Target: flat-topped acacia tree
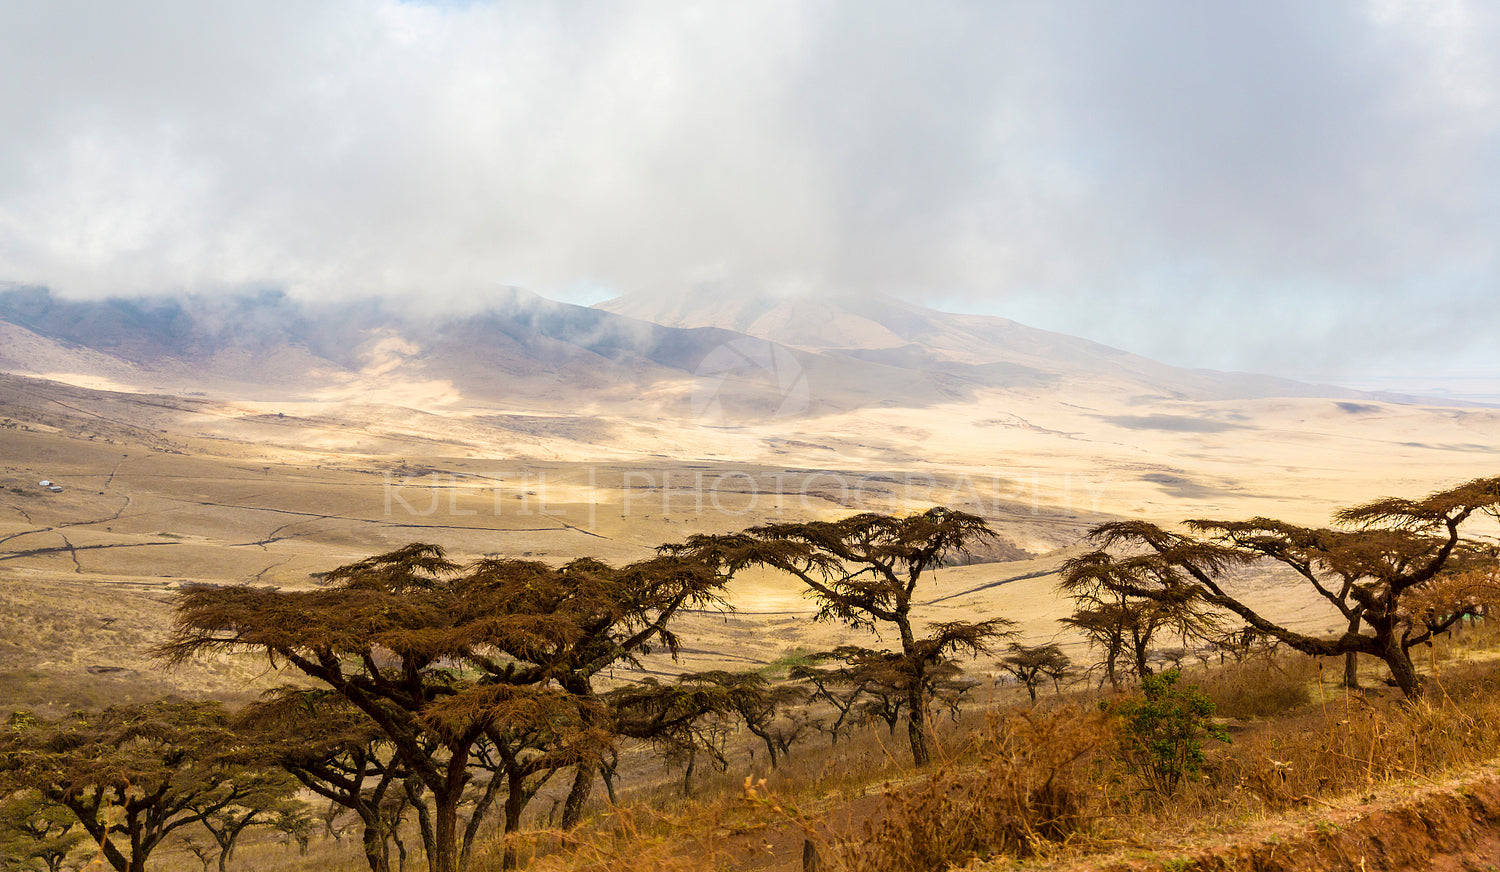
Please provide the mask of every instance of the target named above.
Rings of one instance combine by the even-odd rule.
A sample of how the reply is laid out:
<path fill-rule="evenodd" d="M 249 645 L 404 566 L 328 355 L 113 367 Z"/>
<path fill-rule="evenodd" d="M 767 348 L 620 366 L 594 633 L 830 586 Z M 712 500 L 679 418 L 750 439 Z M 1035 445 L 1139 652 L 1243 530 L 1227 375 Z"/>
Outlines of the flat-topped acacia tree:
<path fill-rule="evenodd" d="M 162 702 L 112 707 L 101 712 L 78 712 L 51 722 L 17 711 L 0 730 L 0 796 L 19 790 L 35 790 L 45 801 L 67 809 L 97 846 L 102 859 L 117 872 L 144 872 L 148 858 L 167 837 L 219 813 L 251 803 L 270 803 L 291 798 L 294 785 L 286 774 L 245 756 L 246 738 L 233 730 L 222 706 L 216 702 Z"/>
<path fill-rule="evenodd" d="M 1037 702 L 1037 689 L 1043 679 L 1050 679 L 1060 696 L 1060 682 L 1073 671 L 1071 661 L 1058 645 L 1050 643 L 1038 646 L 1026 646 L 1013 642 L 1007 647 L 1009 652 L 997 665 L 1027 688 L 1032 704 Z"/>
<path fill-rule="evenodd" d="M 1173 637 L 1183 644 L 1220 638 L 1222 630 L 1220 615 L 1189 590 L 1180 588 L 1176 597 L 1164 595 L 1145 597 L 1131 595 L 1121 583 L 1132 568 L 1116 563 L 1100 567 L 1093 565 L 1101 558 L 1096 553 L 1065 564 L 1059 589 L 1074 599 L 1076 606 L 1073 614 L 1058 621 L 1081 632 L 1092 646 L 1104 650 L 1104 677 L 1118 690 L 1121 683 L 1122 661 L 1126 671 L 1143 678 L 1152 673 L 1149 662 L 1153 643 L 1163 636 Z M 1136 565 L 1134 571 L 1143 572 L 1144 568 Z"/>
<path fill-rule="evenodd" d="M 294 776 L 307 790 L 353 812 L 361 821 L 363 851 L 372 872 L 389 872 L 390 826 L 382 808 L 404 785 L 408 773 L 390 747 L 385 733 L 337 692 L 323 688 L 283 688 L 242 709 L 235 719 L 255 743 L 260 754 Z"/>
<path fill-rule="evenodd" d="M 1103 548 L 1068 562 L 1063 573 L 1070 584 L 1095 584 L 1150 601 L 1177 603 L 1191 600 L 1235 614 L 1254 630 L 1316 657 L 1365 653 L 1387 664 L 1393 681 L 1409 699 L 1423 692 L 1409 650 L 1478 611 L 1482 604 L 1471 594 L 1500 571 L 1495 544 L 1464 535 L 1465 527 L 1484 515 L 1500 518 L 1500 477 L 1477 479 L 1420 499 L 1386 498 L 1337 512 L 1338 529 L 1310 528 L 1262 517 L 1240 522 L 1198 520 L 1185 523 L 1196 536 L 1173 532 L 1144 521 L 1113 522 L 1096 527 L 1090 534 Z M 1292 571 L 1335 610 L 1348 628 L 1341 635 L 1325 638 L 1302 633 L 1271 620 L 1230 589 L 1235 569 L 1269 561 Z"/>
<path fill-rule="evenodd" d="M 423 785 L 422 803 L 430 803 L 430 823 L 420 827 L 431 872 L 458 872 L 467 865 L 470 834 L 489 806 L 482 801 L 461 821 L 467 791 L 488 755 L 525 750 L 529 760 L 544 754 L 548 767 L 573 767 L 578 773 L 568 805 L 580 809 L 612 737 L 606 709 L 593 693 L 592 678 L 609 666 L 632 662 L 655 644 L 675 654 L 677 642 L 668 625 L 681 608 L 717 604 L 725 578 L 691 556 L 663 555 L 618 568 L 585 558 L 559 568 L 532 561 L 485 559 L 465 568 L 448 560 L 438 545 L 415 544 L 330 571 L 321 590 L 285 591 L 262 588 L 188 588 L 179 595 L 173 636 L 157 652 L 171 663 L 225 650 L 263 651 L 274 663 L 286 663 L 342 696 L 380 731 L 400 765 Z M 526 775 L 536 775 L 536 764 L 525 765 Z"/>
<path fill-rule="evenodd" d="M 914 763 L 924 766 L 930 758 L 926 729 L 926 709 L 938 668 L 954 653 L 982 654 L 996 641 L 1008 635 L 1011 622 L 998 618 L 976 622 L 955 621 L 929 624 L 926 636 L 918 636 L 913 611 L 923 574 L 942 565 L 945 558 L 994 535 L 982 517 L 940 507 L 907 518 L 868 512 L 837 521 L 775 524 L 753 527 L 737 534 L 692 536 L 682 545 L 666 549 L 664 553 L 695 557 L 731 574 L 752 566 L 765 566 L 798 577 L 819 605 L 817 620 L 836 620 L 856 628 L 893 630 L 899 639 L 900 649 L 886 652 L 897 666 Z"/>

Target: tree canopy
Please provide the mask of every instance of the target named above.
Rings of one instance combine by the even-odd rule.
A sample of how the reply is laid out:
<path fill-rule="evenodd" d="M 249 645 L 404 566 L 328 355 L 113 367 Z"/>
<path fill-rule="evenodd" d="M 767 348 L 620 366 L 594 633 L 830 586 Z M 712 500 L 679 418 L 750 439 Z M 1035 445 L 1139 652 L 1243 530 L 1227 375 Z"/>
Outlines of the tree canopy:
<path fill-rule="evenodd" d="M 1102 548 L 1069 562 L 1064 571 L 1067 584 L 1090 584 L 1157 603 L 1193 602 L 1232 613 L 1254 630 L 1310 655 L 1330 656 L 1359 652 L 1382 660 L 1390 669 L 1393 680 L 1409 698 L 1421 695 L 1421 687 L 1409 650 L 1481 608 L 1472 591 L 1492 585 L 1499 564 L 1495 544 L 1464 535 L 1465 526 L 1483 515 L 1500 516 L 1500 477 L 1477 479 L 1419 499 L 1387 498 L 1341 510 L 1335 517 L 1337 528 L 1310 528 L 1263 517 L 1242 521 L 1195 520 L 1184 523 L 1191 534 L 1174 532 L 1144 521 L 1113 522 L 1096 527 L 1090 535 Z M 1277 565 L 1304 581 L 1335 611 L 1348 628 L 1340 636 L 1322 637 L 1297 631 L 1271 620 L 1232 590 L 1233 570 L 1265 563 Z"/>
<path fill-rule="evenodd" d="M 422 831 L 431 872 L 456 872 L 466 866 L 472 834 L 489 807 L 487 790 L 462 822 L 460 813 L 477 772 L 492 774 L 525 755 L 528 774 L 571 766 L 578 772 L 568 806 L 580 810 L 600 759 L 612 743 L 608 718 L 591 685 L 593 677 L 610 666 L 631 663 L 657 645 L 674 654 L 678 643 L 668 624 L 681 609 L 716 605 L 725 579 L 700 559 L 669 553 L 617 568 L 586 557 L 557 568 L 535 561 L 488 559 L 461 568 L 436 545 L 418 543 L 333 570 L 318 591 L 284 591 L 262 588 L 188 588 L 179 594 L 174 634 L 158 651 L 169 663 L 216 651 L 257 650 L 314 678 L 369 720 L 402 768 L 423 787 L 419 818 L 429 802 L 432 816 Z M 528 789 L 524 779 L 511 787 L 524 799 Z"/>
<path fill-rule="evenodd" d="M 926 704 L 932 693 L 935 669 L 954 653 L 979 654 L 1008 633 L 1009 621 L 999 618 L 976 622 L 959 621 L 929 624 L 925 637 L 917 634 L 913 611 L 923 574 L 942 565 L 944 559 L 994 535 L 983 518 L 940 506 L 906 518 L 867 512 L 836 521 L 774 524 L 754 527 L 737 534 L 693 536 L 669 553 L 688 554 L 732 573 L 751 566 L 764 566 L 796 576 L 819 605 L 818 619 L 839 621 L 857 628 L 895 630 L 900 649 L 884 653 L 897 660 L 898 687 L 904 698 L 910 745 L 915 763 L 923 766 L 930 757 L 926 732 Z"/>
<path fill-rule="evenodd" d="M 284 775 L 246 758 L 246 741 L 229 726 L 228 717 L 219 703 L 162 701 L 147 704 L 115 707 L 99 712 L 80 712 L 51 722 L 19 712 L 11 717 L 0 740 L 0 789 L 32 789 L 48 802 L 68 809 L 116 872 L 143 872 L 148 858 L 169 834 L 246 803 L 291 793 Z"/>

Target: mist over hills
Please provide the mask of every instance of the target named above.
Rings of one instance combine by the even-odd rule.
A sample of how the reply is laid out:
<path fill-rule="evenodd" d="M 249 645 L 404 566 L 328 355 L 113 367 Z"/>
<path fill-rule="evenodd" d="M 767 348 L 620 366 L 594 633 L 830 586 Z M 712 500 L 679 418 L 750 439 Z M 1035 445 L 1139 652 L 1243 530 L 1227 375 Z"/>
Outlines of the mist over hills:
<path fill-rule="evenodd" d="M 446 384 L 443 404 L 527 401 L 579 411 L 636 404 L 654 413 L 690 415 L 695 383 L 709 377 L 714 391 L 748 407 L 780 408 L 791 369 L 809 385 L 804 412 L 811 415 L 872 405 L 928 405 L 998 391 L 1031 396 L 1109 390 L 1138 396 L 1205 401 L 1275 397 L 1359 397 L 1358 392 L 1269 377 L 1176 368 L 1086 340 L 1038 330 L 1002 318 L 944 313 L 886 297 L 782 298 L 625 297 L 590 308 L 548 300 L 518 289 L 501 289 L 475 313 L 434 317 L 374 302 L 310 304 L 274 292 L 227 297 L 66 300 L 34 287 L 0 292 L 0 370 L 86 384 L 91 380 L 134 389 L 226 393 L 254 397 L 328 397 L 342 389 L 379 384 Z"/>
<path fill-rule="evenodd" d="M 1316 386 L 1277 377 L 1174 367 L 1088 340 L 1033 328 L 1005 318 L 942 312 L 887 296 L 850 294 L 832 297 L 806 298 L 757 295 L 720 297 L 698 294 L 669 296 L 631 295 L 600 303 L 597 308 L 672 327 L 720 327 L 791 346 L 900 368 L 943 372 L 1000 389 L 1045 388 L 1077 388 L 1088 384 L 1122 386 L 1142 393 L 1201 400 L 1277 397 L 1353 397 L 1359 392 L 1330 386 Z"/>
<path fill-rule="evenodd" d="M 1103 512 L 1169 519 L 1263 515 L 1326 523 L 1324 505 L 1352 503 L 1395 489 L 1416 492 L 1466 477 L 1500 449 L 1500 410 L 1312 385 L 1263 376 L 1177 368 L 1083 339 L 1038 330 L 1001 318 L 945 313 L 889 298 L 623 298 L 593 308 L 553 301 L 516 289 L 496 290 L 475 312 L 434 314 L 378 301 L 308 303 L 279 294 L 72 301 L 34 287 L 0 290 L 0 426 L 50 435 L 60 458 L 89 441 L 145 445 L 156 451 L 397 474 L 451 469 L 459 458 L 492 476 L 522 475 L 533 463 L 606 464 L 626 490 L 706 475 L 751 489 L 797 481 L 790 499 L 848 512 L 864 487 L 886 491 L 891 506 L 946 504 L 1035 521 Z M 27 468 L 17 482 L 58 475 Z"/>

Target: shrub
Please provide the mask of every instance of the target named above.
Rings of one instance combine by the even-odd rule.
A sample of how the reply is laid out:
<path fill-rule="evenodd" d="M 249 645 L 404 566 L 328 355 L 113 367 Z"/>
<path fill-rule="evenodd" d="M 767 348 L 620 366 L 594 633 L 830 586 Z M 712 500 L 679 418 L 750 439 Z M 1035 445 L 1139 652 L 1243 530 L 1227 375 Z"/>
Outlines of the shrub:
<path fill-rule="evenodd" d="M 1142 696 L 1115 704 L 1108 708 L 1116 717 L 1122 759 L 1147 789 L 1163 797 L 1170 797 L 1184 778 L 1196 777 L 1204 766 L 1203 738 L 1212 738 L 1224 742 L 1230 741 L 1227 733 L 1211 721 L 1216 709 L 1211 701 L 1197 686 L 1178 686 L 1180 671 L 1174 669 L 1160 674 L 1147 676 L 1142 680 Z"/>

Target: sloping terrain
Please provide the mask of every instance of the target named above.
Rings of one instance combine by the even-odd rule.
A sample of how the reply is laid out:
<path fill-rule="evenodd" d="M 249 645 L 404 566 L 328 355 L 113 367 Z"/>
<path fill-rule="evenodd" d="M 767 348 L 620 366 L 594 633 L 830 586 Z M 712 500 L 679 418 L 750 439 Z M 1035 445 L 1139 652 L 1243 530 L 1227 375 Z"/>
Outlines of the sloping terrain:
<path fill-rule="evenodd" d="M 1388 494 L 1417 494 L 1481 474 L 1500 448 L 1500 410 L 1296 394 L 1305 385 L 1246 400 L 1239 377 L 1176 370 L 1088 343 L 989 319 L 970 319 L 877 300 L 859 316 L 906 345 L 889 345 L 849 312 L 785 310 L 782 325 L 848 322 L 826 338 L 804 332 L 800 349 L 718 325 L 670 327 L 512 292 L 495 297 L 487 311 L 462 317 L 414 318 L 371 305 L 308 307 L 275 295 L 232 300 L 70 302 L 36 290 L 0 293 L 0 411 L 0 580 L 29 596 L 98 590 L 96 621 L 135 601 L 161 627 L 164 597 L 183 583 L 307 585 L 316 572 L 415 540 L 436 541 L 461 558 L 503 553 L 560 562 L 583 554 L 627 562 L 692 533 L 733 531 L 764 521 L 837 517 L 858 511 L 909 512 L 942 503 L 987 517 L 1001 538 L 968 564 L 942 570 L 929 618 L 999 613 L 1025 624 L 1029 638 L 1050 639 L 1061 611 L 1050 573 L 1092 525 L 1110 517 L 1275 517 L 1321 525 L 1333 508 Z M 687 665 L 708 665 L 724 649 L 759 662 L 835 640 L 837 629 L 807 624 L 808 604 L 783 578 L 745 579 L 734 595 L 742 616 L 692 618 L 705 639 Z M 93 654 L 86 643 L 58 669 L 120 664 L 121 652 Z M 1289 620 L 1320 621 L 1305 601 L 1285 602 Z"/>
<path fill-rule="evenodd" d="M 67 301 L 36 289 L 0 292 L 0 371 L 105 392 L 115 403 L 134 393 L 174 399 L 128 402 L 134 410 L 118 419 L 228 442 L 370 456 L 439 454 L 569 461 L 692 461 L 967 478 L 952 500 L 999 500 L 1173 519 L 1184 514 L 1291 514 L 1321 522 L 1330 506 L 1368 498 L 1372 490 L 1421 491 L 1468 475 L 1500 446 L 1497 410 L 1350 392 L 1261 377 L 1178 369 L 1076 338 L 1034 330 L 1004 319 L 946 314 L 888 299 L 724 301 L 724 310 L 663 300 L 620 299 L 595 309 L 548 301 L 521 291 L 497 291 L 481 311 L 464 315 L 412 315 L 378 304 L 305 305 L 275 294 L 229 299 Z M 1318 504 L 1276 493 L 1320 495 Z M 57 412 L 56 397 L 37 402 Z"/>
<path fill-rule="evenodd" d="M 865 295 L 810 299 L 751 296 L 724 300 L 700 294 L 688 296 L 627 296 L 601 303 L 596 308 L 678 328 L 715 327 L 739 332 L 797 348 L 838 353 L 864 361 L 902 368 L 941 371 L 995 388 L 1023 390 L 1121 386 L 1142 396 L 1205 401 L 1275 397 L 1354 398 L 1358 391 L 1243 373 L 1226 373 L 1173 367 L 1084 339 L 1033 328 L 999 317 L 944 313 L 888 297 Z M 1384 399 L 1407 400 L 1411 398 L 1389 394 Z"/>

